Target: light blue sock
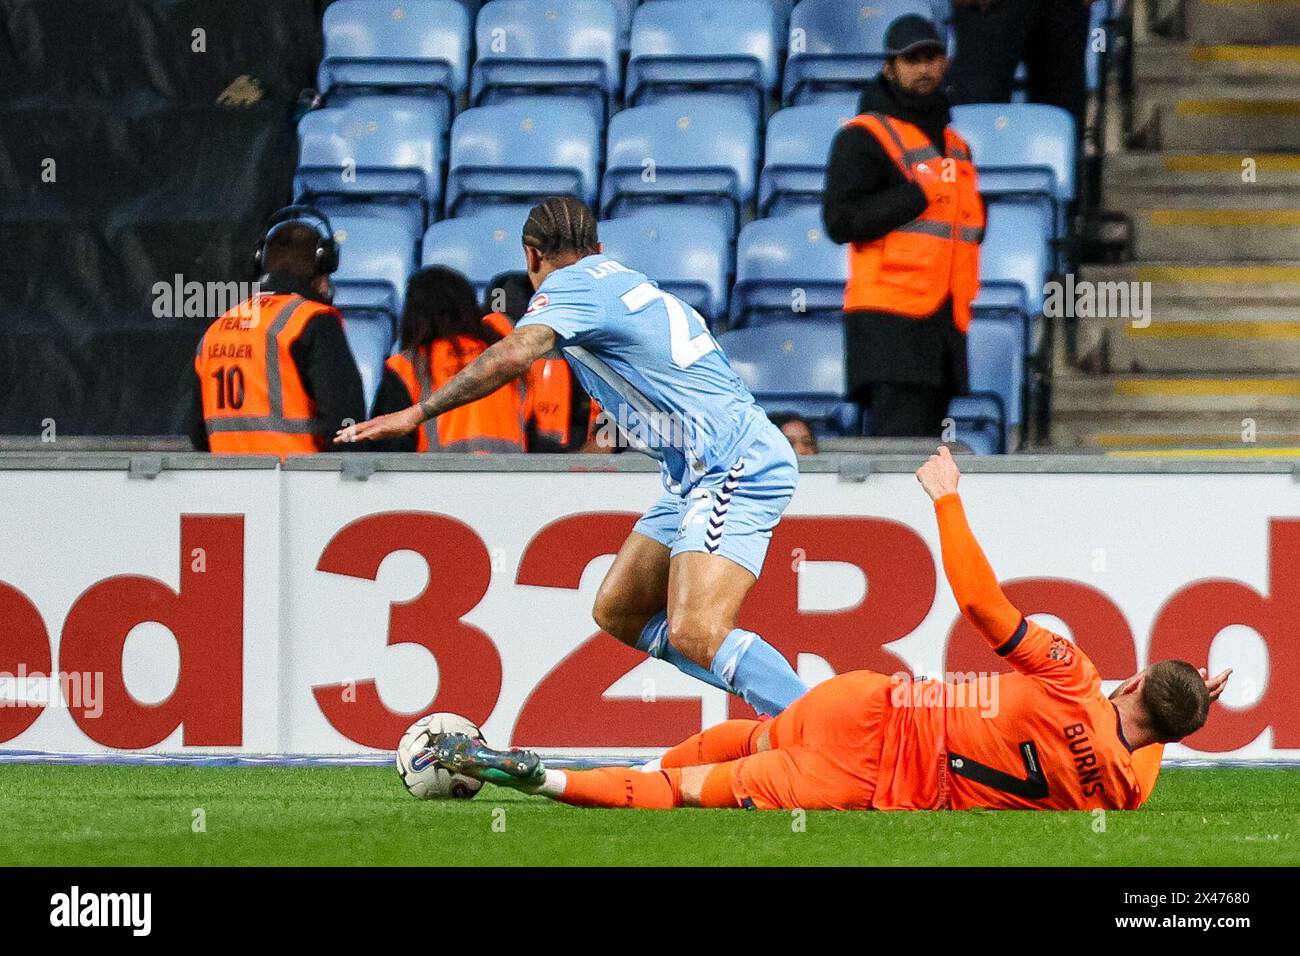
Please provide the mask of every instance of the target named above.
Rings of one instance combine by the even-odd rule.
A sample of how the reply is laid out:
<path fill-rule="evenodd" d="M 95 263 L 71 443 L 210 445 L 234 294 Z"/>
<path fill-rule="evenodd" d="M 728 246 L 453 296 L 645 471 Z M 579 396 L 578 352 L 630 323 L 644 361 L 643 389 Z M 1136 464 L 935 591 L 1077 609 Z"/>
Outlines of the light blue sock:
<path fill-rule="evenodd" d="M 666 612 L 660 612 L 648 621 L 635 646 L 650 656 L 666 661 L 684 673 L 717 688 L 734 693 L 734 689 L 711 671 L 688 658 L 669 642 Z"/>
<path fill-rule="evenodd" d="M 808 690 L 784 656 L 755 633 L 737 628 L 729 633 L 715 655 L 710 670 L 725 682 L 732 691 L 740 696 L 760 714 L 776 716 Z"/>

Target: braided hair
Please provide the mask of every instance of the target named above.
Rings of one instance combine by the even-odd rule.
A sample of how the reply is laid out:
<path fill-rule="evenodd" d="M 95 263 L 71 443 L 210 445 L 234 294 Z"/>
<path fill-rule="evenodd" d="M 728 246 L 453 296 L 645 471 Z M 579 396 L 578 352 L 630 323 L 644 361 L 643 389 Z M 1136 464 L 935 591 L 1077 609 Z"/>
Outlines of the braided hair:
<path fill-rule="evenodd" d="M 523 230 L 523 244 L 536 249 L 547 259 L 567 253 L 575 253 L 583 257 L 598 253 L 597 223 L 592 211 L 581 201 L 570 196 L 550 197 L 532 208 Z"/>

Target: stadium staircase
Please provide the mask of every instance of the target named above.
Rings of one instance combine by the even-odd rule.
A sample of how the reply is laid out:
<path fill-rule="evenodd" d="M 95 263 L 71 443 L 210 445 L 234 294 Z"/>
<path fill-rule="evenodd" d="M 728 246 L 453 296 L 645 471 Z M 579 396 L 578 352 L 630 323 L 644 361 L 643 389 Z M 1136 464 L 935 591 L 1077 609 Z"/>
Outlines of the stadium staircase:
<path fill-rule="evenodd" d="M 1151 321 L 1144 329 L 1127 318 L 1079 318 L 1072 353 L 1059 352 L 1054 376 L 1052 443 L 1059 448 L 1180 455 L 1195 449 L 1214 449 L 1213 454 L 1300 454 L 1300 0 L 1148 0 L 1135 6 L 1131 81 L 1127 102 L 1113 102 L 1110 117 L 1128 116 L 1122 128 L 1107 131 L 1112 150 L 1104 163 L 1102 203 L 1109 216 L 1122 223 L 1126 261 L 1082 267 L 1080 278 L 1097 282 L 1151 282 Z"/>

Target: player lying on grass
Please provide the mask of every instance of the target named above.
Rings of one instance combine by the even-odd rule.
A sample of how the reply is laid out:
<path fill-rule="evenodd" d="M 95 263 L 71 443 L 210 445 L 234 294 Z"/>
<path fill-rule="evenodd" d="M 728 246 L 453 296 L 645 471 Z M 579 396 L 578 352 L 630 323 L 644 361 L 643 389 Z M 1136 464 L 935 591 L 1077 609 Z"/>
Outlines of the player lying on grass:
<path fill-rule="evenodd" d="M 495 751 L 465 736 L 449 735 L 434 742 L 437 759 L 451 770 L 580 806 L 662 808 L 685 806 L 830 809 L 1136 809 L 1153 790 L 1164 743 L 1182 739 L 1204 725 L 1210 705 L 1221 694 L 1230 670 L 1212 679 L 1185 661 L 1161 661 L 1129 678 L 1107 699 L 1097 670 L 1080 647 L 1028 620 L 1008 602 L 969 528 L 957 490 L 959 471 L 947 448 L 941 448 L 916 473 L 934 503 L 939 526 L 944 569 L 963 614 L 1017 673 L 983 676 L 991 693 L 959 693 L 960 685 L 933 685 L 862 670 L 820 683 L 770 722 L 730 720 L 696 735 L 666 753 L 655 769 L 611 768 L 583 771 L 547 770 L 529 750 Z"/>

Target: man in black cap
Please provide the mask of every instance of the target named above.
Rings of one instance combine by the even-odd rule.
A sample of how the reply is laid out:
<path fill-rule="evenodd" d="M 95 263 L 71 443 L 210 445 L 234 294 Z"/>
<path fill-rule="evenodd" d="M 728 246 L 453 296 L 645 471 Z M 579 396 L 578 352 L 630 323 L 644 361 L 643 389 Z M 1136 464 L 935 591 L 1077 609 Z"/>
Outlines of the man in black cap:
<path fill-rule="evenodd" d="M 942 87 L 948 64 L 946 48 L 931 21 L 908 14 L 891 23 L 885 37 L 887 58 L 879 76 L 862 92 L 858 116 L 838 132 L 829 157 L 822 216 L 831 240 L 850 244 L 845 303 L 847 393 L 869 416 L 871 434 L 879 436 L 941 436 L 950 398 L 967 390 L 966 330 L 970 320 L 970 304 L 978 289 L 978 251 L 984 224 L 984 210 L 968 145 L 950 127 L 949 102 Z"/>

